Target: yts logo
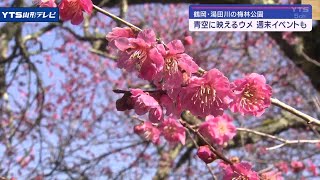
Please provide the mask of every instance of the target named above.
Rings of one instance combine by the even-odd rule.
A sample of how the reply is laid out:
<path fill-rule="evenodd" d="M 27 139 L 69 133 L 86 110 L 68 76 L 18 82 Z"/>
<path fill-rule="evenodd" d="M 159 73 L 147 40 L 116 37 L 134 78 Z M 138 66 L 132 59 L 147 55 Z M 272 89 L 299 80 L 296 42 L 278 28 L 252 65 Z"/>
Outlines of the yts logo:
<path fill-rule="evenodd" d="M 309 12 L 309 10 L 310 12 L 309 7 L 292 7 L 293 12 L 302 13 L 302 12 L 305 13 Z"/>
<path fill-rule="evenodd" d="M 23 12 L 2 12 L 3 18 L 8 18 L 6 17 L 11 18 L 23 18 L 22 13 Z"/>
<path fill-rule="evenodd" d="M 48 8 L 28 7 L 21 7 L 17 8 L 7 7 L 0 7 L 0 22 L 58 22 L 59 20 L 59 12 L 58 8 Z"/>

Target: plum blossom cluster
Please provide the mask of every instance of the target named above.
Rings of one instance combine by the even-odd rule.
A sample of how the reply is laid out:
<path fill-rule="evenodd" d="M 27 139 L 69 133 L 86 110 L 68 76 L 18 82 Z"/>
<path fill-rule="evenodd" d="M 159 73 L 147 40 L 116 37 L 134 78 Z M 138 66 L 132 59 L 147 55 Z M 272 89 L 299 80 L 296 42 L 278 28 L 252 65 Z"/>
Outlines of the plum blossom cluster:
<path fill-rule="evenodd" d="M 169 98 L 175 108 L 181 111 L 188 110 L 195 115 L 204 118 L 209 115 L 215 116 L 222 116 L 225 110 L 229 107 L 232 112 L 238 112 L 243 115 L 248 115 L 261 116 L 265 110 L 271 103 L 270 99 L 272 92 L 271 86 L 267 85 L 264 76 L 254 73 L 248 75 L 241 79 L 238 79 L 232 82 L 221 72 L 217 69 L 212 69 L 203 73 L 199 73 L 199 67 L 193 60 L 193 58 L 184 52 L 184 44 L 179 40 L 174 40 L 165 45 L 157 40 L 154 30 L 148 29 L 144 30 L 136 34 L 131 28 L 115 28 L 106 36 L 110 46 L 118 50 L 119 56 L 117 63 L 118 67 L 124 69 L 129 72 L 135 72 L 139 77 L 152 83 L 155 87 Z M 169 111 L 180 113 L 171 107 Z"/>
<path fill-rule="evenodd" d="M 146 29 L 139 32 L 136 32 L 130 28 L 120 28 L 116 27 L 106 36 L 109 46 L 117 50 L 119 58 L 117 62 L 117 66 L 129 72 L 136 73 L 139 78 L 149 81 L 156 88 L 151 91 L 145 91 L 141 89 L 132 89 L 124 93 L 123 97 L 117 101 L 117 109 L 120 111 L 134 109 L 137 115 L 147 115 L 148 119 L 134 127 L 134 132 L 157 145 L 161 136 L 171 143 L 179 142 L 185 145 L 186 137 L 185 129 L 180 123 L 180 116 L 183 111 L 188 110 L 194 115 L 205 120 L 196 129 L 210 144 L 204 146 L 200 146 L 197 153 L 198 157 L 208 164 L 214 161 L 217 157 L 210 149 L 209 145 L 219 146 L 222 147 L 236 135 L 236 128 L 231 117 L 223 112 L 228 108 L 233 112 L 245 115 L 261 116 L 271 103 L 270 99 L 272 94 L 272 90 L 270 86 L 266 84 L 264 76 L 254 73 L 248 75 L 241 79 L 238 79 L 232 82 L 221 72 L 217 69 L 213 69 L 206 71 L 200 71 L 198 65 L 194 62 L 193 58 L 186 53 L 182 41 L 178 40 L 174 40 L 166 44 L 157 39 L 154 31 L 150 29 Z M 237 163 L 233 165 L 222 164 L 225 175 L 225 179 L 241 178 L 254 179 L 259 179 L 258 174 L 251 170 L 251 165 L 247 163 Z M 185 41 L 192 43 L 192 38 L 188 37 Z"/>
<path fill-rule="evenodd" d="M 172 143 L 180 142 L 183 144 L 185 144 L 186 135 L 184 127 L 179 123 L 177 118 L 170 113 L 170 107 L 172 102 L 168 102 L 167 100 L 171 100 L 165 95 L 157 93 L 152 96 L 148 92 L 144 92 L 140 89 L 132 89 L 130 92 L 132 96 L 125 98 L 124 102 L 129 100 L 131 102 L 134 109 L 137 115 L 141 115 L 148 114 L 149 121 L 146 121 L 134 127 L 134 132 L 142 136 L 147 140 L 149 140 L 155 144 L 159 144 L 160 134 L 168 141 Z M 162 106 L 168 107 L 167 113 L 169 116 L 164 117 Z"/>
<path fill-rule="evenodd" d="M 80 24 L 83 20 L 84 19 L 83 14 L 84 11 L 90 15 L 92 13 L 93 5 L 92 1 L 90 0 L 61 0 L 61 1 L 58 6 L 60 8 L 59 9 L 61 20 L 66 21 L 71 20 L 71 23 L 75 25 L 76 25 Z M 54 0 L 40 0 L 39 3 L 38 3 L 40 7 L 57 7 L 56 1 Z"/>

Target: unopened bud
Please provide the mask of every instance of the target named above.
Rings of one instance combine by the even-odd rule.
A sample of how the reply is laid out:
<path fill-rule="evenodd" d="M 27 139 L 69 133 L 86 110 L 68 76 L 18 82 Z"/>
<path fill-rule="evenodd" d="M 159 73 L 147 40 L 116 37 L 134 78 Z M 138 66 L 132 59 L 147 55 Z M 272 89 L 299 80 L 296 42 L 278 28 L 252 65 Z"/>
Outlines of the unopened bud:
<path fill-rule="evenodd" d="M 198 157 L 206 163 L 207 163 L 207 164 L 212 162 L 216 159 L 216 155 L 211 151 L 208 145 L 204 145 L 206 146 L 200 146 L 198 149 L 197 153 Z"/>

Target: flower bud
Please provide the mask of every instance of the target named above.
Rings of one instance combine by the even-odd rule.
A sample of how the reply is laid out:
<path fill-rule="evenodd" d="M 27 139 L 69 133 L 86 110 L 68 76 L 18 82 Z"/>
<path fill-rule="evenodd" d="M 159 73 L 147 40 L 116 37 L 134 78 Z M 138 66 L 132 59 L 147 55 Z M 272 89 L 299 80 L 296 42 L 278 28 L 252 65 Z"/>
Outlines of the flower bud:
<path fill-rule="evenodd" d="M 212 162 L 216 159 L 216 155 L 211 151 L 208 145 L 204 145 L 206 146 L 200 146 L 198 149 L 197 153 L 198 157 L 206 163 L 207 163 L 207 164 Z"/>

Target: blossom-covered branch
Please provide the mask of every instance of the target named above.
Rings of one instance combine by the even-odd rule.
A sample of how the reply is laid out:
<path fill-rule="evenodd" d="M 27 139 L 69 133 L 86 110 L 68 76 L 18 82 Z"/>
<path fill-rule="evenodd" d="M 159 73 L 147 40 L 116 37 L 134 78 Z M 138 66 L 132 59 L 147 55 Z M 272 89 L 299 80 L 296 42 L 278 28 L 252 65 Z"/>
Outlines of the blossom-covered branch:
<path fill-rule="evenodd" d="M 156 33 L 151 29 L 141 29 L 130 23 L 92 4 L 90 0 L 85 1 L 79 1 L 75 7 L 68 1 L 61 2 L 59 6 L 61 10 L 61 16 L 63 20 L 71 20 L 72 25 L 82 23 L 84 11 L 91 15 L 92 8 L 131 28 L 115 28 L 106 36 L 109 47 L 113 48 L 118 52 L 117 67 L 125 70 L 130 73 L 135 73 L 140 78 L 149 81 L 156 90 L 148 92 L 141 89 L 132 89 L 129 91 L 114 91 L 125 95 L 116 102 L 117 110 L 122 111 L 133 109 L 137 115 L 148 115 L 148 120 L 142 122 L 134 127 L 134 132 L 149 141 L 159 145 L 161 136 L 170 143 L 180 143 L 184 145 L 186 140 L 185 128 L 187 128 L 200 138 L 207 146 L 198 148 L 198 156 L 207 163 L 212 162 L 214 156 L 223 161 L 221 166 L 225 172 L 224 178 L 241 178 L 258 179 L 258 174 L 251 170 L 251 164 L 244 162 L 233 162 L 226 157 L 216 147 L 223 148 L 223 145 L 233 138 L 236 133 L 236 129 L 231 118 L 223 112 L 229 108 L 232 112 L 244 115 L 261 116 L 271 104 L 272 88 L 267 84 L 264 76 L 254 73 L 245 76 L 232 82 L 219 70 L 214 68 L 207 71 L 202 70 L 195 62 L 192 57 L 185 52 L 185 47 L 181 40 L 174 40 L 166 44 L 156 38 Z M 194 115 L 206 120 L 197 127 L 193 127 L 184 120 L 181 120 L 181 113 L 185 111 L 189 111 Z"/>
<path fill-rule="evenodd" d="M 296 115 L 309 123 L 312 123 L 317 125 L 320 126 L 320 121 L 308 115 L 303 113 L 288 105 L 276 99 L 272 98 L 270 98 L 271 101 L 273 105 L 275 105 L 291 113 Z M 124 20 L 109 12 L 95 5 L 92 6 L 98 11 L 102 13 L 119 22 L 120 22 L 129 27 L 139 31 L 143 31 L 140 28 Z M 198 68 L 199 72 L 203 75 L 206 71 L 199 67 Z M 235 106 L 234 108 L 231 109 L 235 109 Z"/>
<path fill-rule="evenodd" d="M 155 33 L 152 29 L 140 30 L 131 24 L 126 23 L 131 29 L 127 28 L 115 28 L 106 36 L 110 46 L 118 50 L 119 56 L 117 63 L 118 67 L 124 69 L 128 72 L 132 72 L 137 73 L 139 78 L 146 80 L 153 84 L 161 93 L 144 92 L 142 89 L 132 89 L 129 93 L 125 93 L 123 97 L 117 101 L 118 110 L 122 111 L 132 109 L 139 115 L 149 114 L 149 120 L 135 127 L 136 133 L 144 136 L 145 139 L 151 140 L 154 144 L 159 144 L 159 137 L 161 133 L 168 142 L 180 142 L 185 145 L 185 132 L 181 124 L 195 134 L 208 145 L 208 150 L 204 147 L 199 147 L 198 152 L 202 152 L 197 156 L 204 154 L 210 158 L 212 153 L 227 164 L 221 165 L 225 172 L 225 177 L 258 179 L 258 174 L 251 170 L 251 165 L 245 162 L 234 163 L 227 158 L 214 147 L 214 143 L 220 146 L 234 137 L 236 129 L 232 123 L 232 120 L 223 113 L 228 107 L 233 112 L 237 112 L 243 115 L 261 116 L 270 105 L 271 103 L 272 88 L 267 84 L 264 76 L 254 73 L 248 75 L 231 83 L 218 69 L 212 69 L 208 71 L 203 71 L 199 74 L 199 66 L 194 62 L 192 57 L 185 53 L 184 46 L 180 40 L 174 40 L 166 44 L 156 38 Z M 188 110 L 193 114 L 202 118 L 205 118 L 205 122 L 201 124 L 197 130 L 192 128 L 184 121 L 180 119 L 181 112 Z M 242 172 L 243 167 L 249 171 Z M 108 12 L 103 14 L 105 14 L 112 18 Z M 114 20 L 119 21 L 120 18 L 116 17 Z M 140 31 L 135 33 L 133 29 Z M 100 12 L 105 10 L 98 9 Z"/>

